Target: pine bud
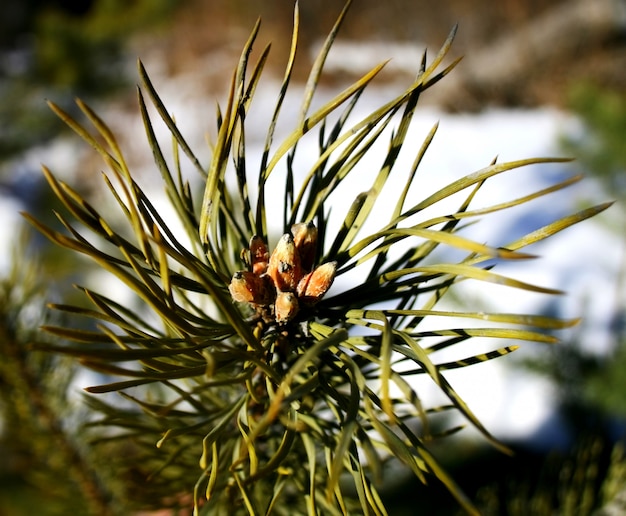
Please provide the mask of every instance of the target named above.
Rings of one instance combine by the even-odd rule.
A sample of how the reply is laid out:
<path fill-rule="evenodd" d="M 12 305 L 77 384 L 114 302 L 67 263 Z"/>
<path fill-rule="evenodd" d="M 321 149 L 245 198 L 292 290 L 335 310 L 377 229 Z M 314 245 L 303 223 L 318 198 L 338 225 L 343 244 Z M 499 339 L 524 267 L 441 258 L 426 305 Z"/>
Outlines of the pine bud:
<path fill-rule="evenodd" d="M 276 322 L 280 324 L 285 324 L 294 318 L 298 311 L 298 300 L 295 294 L 291 292 L 278 292 L 275 302 L 275 314 Z"/>
<path fill-rule="evenodd" d="M 322 264 L 311 272 L 303 277 L 298 284 L 297 289 L 298 296 L 303 303 L 310 305 L 317 303 L 325 294 L 329 289 L 333 282 L 336 273 L 337 263 L 333 261 Z"/>
<path fill-rule="evenodd" d="M 269 258 L 269 253 L 266 244 L 260 236 L 256 235 L 250 239 L 249 247 L 250 253 L 250 260 L 253 274 L 260 276 L 267 271 Z"/>
<path fill-rule="evenodd" d="M 284 292 L 294 292 L 299 282 L 303 275 L 299 256 L 295 247 L 293 237 L 289 234 L 284 234 L 279 241 L 276 247 L 270 257 L 268 269 L 268 273 L 278 290 Z"/>
<path fill-rule="evenodd" d="M 316 254 L 316 248 L 318 231 L 312 221 L 308 223 L 300 223 L 292 225 L 291 232 L 294 238 L 294 244 L 300 257 L 302 269 L 306 272 L 310 272 L 312 270 Z"/>
<path fill-rule="evenodd" d="M 265 279 L 256 275 L 252 272 L 248 271 L 238 271 L 233 276 L 228 288 L 234 301 L 239 302 L 246 302 L 263 305 L 271 302 L 271 287 Z"/>

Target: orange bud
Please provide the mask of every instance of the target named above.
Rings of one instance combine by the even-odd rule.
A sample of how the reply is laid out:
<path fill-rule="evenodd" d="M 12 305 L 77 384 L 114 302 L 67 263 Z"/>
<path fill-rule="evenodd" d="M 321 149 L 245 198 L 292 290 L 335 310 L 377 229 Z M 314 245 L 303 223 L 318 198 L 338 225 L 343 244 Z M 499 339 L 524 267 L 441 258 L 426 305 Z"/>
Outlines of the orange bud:
<path fill-rule="evenodd" d="M 316 252 L 317 237 L 318 231 L 312 221 L 308 223 L 300 223 L 292 225 L 291 232 L 294 238 L 294 244 L 300 256 L 301 261 L 301 265 L 304 271 L 308 272 L 312 269 L 315 258 Z"/>
<path fill-rule="evenodd" d="M 268 267 L 269 253 L 266 245 L 261 237 L 255 234 L 250 240 L 249 246 L 250 254 L 250 260 L 253 273 L 259 276 L 265 273 Z"/>
<path fill-rule="evenodd" d="M 289 234 L 284 234 L 279 241 L 276 247 L 270 257 L 268 269 L 268 273 L 278 290 L 284 292 L 290 292 L 295 291 L 298 283 L 302 276 L 302 270 L 299 257 L 294 244 L 293 237 Z"/>
<path fill-rule="evenodd" d="M 335 261 L 322 264 L 311 272 L 303 277 L 298 284 L 297 289 L 298 296 L 303 303 L 310 305 L 317 303 L 325 294 L 331 286 L 335 276 L 337 265 Z"/>
<path fill-rule="evenodd" d="M 233 276 L 228 288 L 234 301 L 239 302 L 246 302 L 258 304 L 269 304 L 271 300 L 271 285 L 268 285 L 264 278 L 260 277 L 249 271 L 238 271 Z"/>
<path fill-rule="evenodd" d="M 295 294 L 291 292 L 278 292 L 275 302 L 275 312 L 276 322 L 280 324 L 285 324 L 294 318 L 298 311 L 298 300 Z"/>

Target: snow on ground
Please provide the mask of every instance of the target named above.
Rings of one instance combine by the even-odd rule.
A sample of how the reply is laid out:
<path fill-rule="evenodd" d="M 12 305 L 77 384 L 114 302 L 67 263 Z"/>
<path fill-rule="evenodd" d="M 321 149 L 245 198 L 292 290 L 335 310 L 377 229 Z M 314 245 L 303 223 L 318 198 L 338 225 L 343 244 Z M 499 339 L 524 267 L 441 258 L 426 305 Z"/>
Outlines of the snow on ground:
<path fill-rule="evenodd" d="M 392 208 L 414 156 L 431 127 L 439 121 L 439 130 L 422 164 L 409 202 L 421 199 L 452 181 L 486 166 L 497 156 L 500 162 L 531 157 L 558 155 L 558 138 L 564 131 L 576 129 L 579 123 L 569 115 L 549 108 L 526 110 L 489 110 L 476 114 L 448 114 L 429 107 L 418 110 L 403 153 L 397 165 L 398 180 L 392 180 L 382 195 L 381 211 L 366 231 L 386 222 L 384 212 Z M 615 282 L 622 259 L 622 249 L 614 245 L 614 235 L 607 231 L 599 218 L 570 229 L 528 250 L 542 256 L 536 260 L 499 266 L 498 271 L 543 286 L 565 289 L 570 294 L 556 301 L 545 296 L 469 281 L 463 285 L 464 296 L 485 310 L 533 313 L 556 302 L 560 313 L 568 317 L 589 316 L 594 346 L 604 351 L 609 340 L 606 317 L 615 296 Z M 451 371 L 447 376 L 489 430 L 499 438 L 518 438 L 536 431 L 550 418 L 554 397 L 551 387 L 545 382 L 508 366 L 510 357 L 463 370 Z M 590 178 L 564 191 L 517 209 L 485 217 L 468 235 L 499 245 L 573 211 L 605 199 L 598 186 Z M 473 203 L 477 207 L 512 199 L 562 180 L 573 172 L 566 165 L 552 164 L 519 169 L 489 181 Z M 179 123 L 192 148 L 201 150 L 199 154 L 204 163 L 209 157 L 204 137 L 213 130 L 207 99 L 194 97 L 186 91 L 182 103 L 175 82 L 153 81 Z M 353 182 L 338 191 L 333 209 L 339 218 L 356 193 L 369 187 L 380 165 L 389 140 L 383 138 Z M 0 208 L 4 223 L 0 226 L 1 272 L 7 269 L 7 255 L 16 234 L 18 202 L 4 194 Z M 52 166 L 53 171 L 62 173 L 63 163 L 72 161 L 72 152 L 65 143 L 57 142 L 45 149 L 35 149 L 17 166 L 38 172 L 37 167 L 24 165 L 42 161 Z M 358 119 L 402 91 L 387 85 L 367 91 L 353 116 Z M 130 140 L 135 151 L 137 135 L 143 132 L 140 116 L 121 112 L 116 126 L 122 131 L 120 141 Z M 255 116 L 267 120 L 271 112 L 278 85 L 271 83 L 260 89 L 261 98 L 256 100 Z M 317 155 L 317 139 L 313 137 L 304 141 L 298 151 L 297 168 L 303 176 Z M 148 166 L 139 179 L 156 196 L 162 196 L 161 180 L 154 181 Z M 259 157 L 265 135 L 250 132 L 248 150 L 253 164 L 255 152 Z M 298 97 L 288 97 L 284 112 L 297 113 Z M 282 178 L 277 174 L 271 186 L 280 200 Z M 276 142 L 285 134 L 288 124 L 280 123 Z M 452 210 L 460 203 L 457 197 L 446 209 Z M 530 344 L 522 345 L 532 353 L 539 348 Z M 110 121 L 112 115 L 104 110 L 103 117 Z M 484 349 L 494 349 L 497 345 L 486 343 Z M 477 351 L 471 343 L 467 356 Z"/>
<path fill-rule="evenodd" d="M 386 63 L 384 70 L 401 73 L 413 73 L 417 66 L 421 61 L 426 48 L 425 44 L 416 42 L 375 41 L 357 41 L 340 39 L 335 41 L 326 59 L 324 68 L 326 72 L 345 72 L 355 75 L 363 74 L 380 63 Z M 310 58 L 314 60 L 323 46 L 323 41 L 319 41 L 311 47 Z"/>
<path fill-rule="evenodd" d="M 4 277 L 10 269 L 13 255 L 12 250 L 13 244 L 19 236 L 14 230 L 21 225 L 21 220 L 20 211 L 24 210 L 24 205 L 17 199 L 0 190 L 0 219 L 2 222 L 2 229 L 0 229 L 0 278 Z"/>

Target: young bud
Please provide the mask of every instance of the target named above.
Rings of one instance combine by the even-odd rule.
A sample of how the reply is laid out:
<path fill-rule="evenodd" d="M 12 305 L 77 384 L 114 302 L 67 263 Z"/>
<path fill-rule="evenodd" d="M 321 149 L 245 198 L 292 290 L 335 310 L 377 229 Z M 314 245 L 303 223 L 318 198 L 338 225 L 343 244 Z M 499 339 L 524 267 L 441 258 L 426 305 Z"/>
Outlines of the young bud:
<path fill-rule="evenodd" d="M 260 276 L 267 271 L 269 258 L 269 253 L 266 245 L 261 237 L 255 234 L 250 240 L 249 246 L 251 267 L 254 274 Z"/>
<path fill-rule="evenodd" d="M 335 276 L 337 265 L 335 261 L 322 264 L 311 272 L 303 277 L 298 284 L 297 289 L 298 296 L 301 302 L 308 305 L 312 305 L 318 302 L 325 294 L 331 286 Z"/>
<path fill-rule="evenodd" d="M 308 223 L 300 223 L 292 225 L 291 232 L 294 238 L 294 244 L 300 257 L 302 269 L 306 272 L 310 272 L 312 270 L 315 258 L 316 252 L 317 236 L 318 232 L 312 221 Z"/>
<path fill-rule="evenodd" d="M 275 314 L 276 322 L 280 324 L 285 324 L 294 318 L 298 311 L 298 300 L 295 294 L 291 292 L 278 292 L 275 302 Z"/>
<path fill-rule="evenodd" d="M 284 234 L 279 241 L 276 247 L 272 253 L 269 260 L 268 273 L 278 290 L 284 292 L 294 292 L 299 281 L 303 275 L 299 257 L 294 244 L 293 237 L 289 234 Z"/>
<path fill-rule="evenodd" d="M 228 288 L 234 301 L 239 302 L 246 302 L 263 305 L 270 303 L 272 298 L 271 285 L 268 285 L 264 278 L 260 277 L 249 271 L 238 271 L 233 276 Z"/>

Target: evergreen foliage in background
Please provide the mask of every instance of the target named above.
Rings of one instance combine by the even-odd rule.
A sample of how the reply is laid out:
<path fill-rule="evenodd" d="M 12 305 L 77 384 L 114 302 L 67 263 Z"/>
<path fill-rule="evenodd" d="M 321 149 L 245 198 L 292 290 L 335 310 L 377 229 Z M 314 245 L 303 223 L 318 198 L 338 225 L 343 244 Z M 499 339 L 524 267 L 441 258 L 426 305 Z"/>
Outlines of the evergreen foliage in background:
<path fill-rule="evenodd" d="M 624 145 L 624 136 L 626 132 L 626 94 L 622 91 L 606 89 L 588 82 L 575 85 L 571 89 L 569 95 L 569 104 L 571 109 L 580 116 L 584 124 L 584 135 L 569 135 L 563 139 L 564 148 L 571 152 L 575 152 L 582 165 L 589 170 L 602 181 L 606 188 L 621 200 L 626 199 L 626 181 L 624 177 L 626 170 L 626 149 Z"/>
<path fill-rule="evenodd" d="M 122 64 L 125 45 L 139 30 L 157 26 L 170 16 L 177 5 L 176 0 L 137 1 L 130 3 L 117 0 L 84 1 L 86 2 L 69 2 L 65 9 L 43 2 L 31 9 L 22 5 L 7 5 L 4 14 L 6 20 L 0 27 L 5 34 L 0 48 L 2 63 L 0 70 L 0 119 L 7 122 L 0 129 L 0 161 L 48 140 L 58 133 L 58 126 L 51 122 L 47 108 L 42 99 L 53 97 L 71 99 L 77 95 L 93 97 L 113 94 L 127 84 L 126 69 Z M 11 20 L 10 11 L 23 11 L 23 19 Z"/>
<path fill-rule="evenodd" d="M 585 135 L 566 135 L 562 141 L 565 151 L 577 155 L 582 167 L 589 171 L 616 200 L 619 217 L 611 217 L 604 220 L 615 233 L 617 245 L 621 247 L 623 255 L 622 268 L 616 281 L 614 291 L 609 294 L 614 301 L 611 321 L 612 349 L 605 357 L 588 357 L 583 351 L 578 358 L 580 363 L 589 366 L 585 375 L 586 381 L 581 398 L 586 402 L 602 409 L 606 415 L 613 414 L 626 417 L 626 400 L 623 395 L 626 390 L 626 378 L 623 373 L 626 363 L 626 307 L 623 302 L 626 285 L 626 236 L 624 232 L 626 221 L 626 147 L 624 143 L 626 136 L 626 93 L 622 90 L 604 88 L 592 82 L 586 82 L 572 87 L 568 97 L 571 109 L 582 119 Z"/>
<path fill-rule="evenodd" d="M 624 457 L 624 418 L 626 414 L 626 379 L 623 373 L 626 363 L 626 346 L 623 299 L 626 260 L 612 288 L 607 294 L 609 313 L 608 349 L 601 353 L 589 347 L 584 335 L 593 334 L 584 320 L 580 331 L 562 345 L 523 362 L 531 372 L 541 375 L 555 385 L 558 398 L 557 409 L 563 428 L 563 442 L 570 443 L 567 449 L 558 449 L 538 461 L 533 468 L 510 470 L 498 480 L 484 485 L 476 497 L 483 514 L 560 514 L 607 516 L 626 512 L 626 461 Z M 560 141 L 566 154 L 577 156 L 577 166 L 597 179 L 603 189 L 617 200 L 616 210 L 596 223 L 607 224 L 615 234 L 615 245 L 626 250 L 623 230 L 624 216 L 626 157 L 623 141 L 626 134 L 626 97 L 624 93 L 588 82 L 572 85 L 568 97 L 569 109 L 580 117 L 582 131 L 565 133 Z"/>
<path fill-rule="evenodd" d="M 602 188 L 617 201 L 611 217 L 603 217 L 601 222 L 607 225 L 615 234 L 615 246 L 622 250 L 622 266 L 611 290 L 607 294 L 609 310 L 609 350 L 601 355 L 584 347 L 585 343 L 576 338 L 557 353 L 550 352 L 547 360 L 537 360 L 529 363 L 534 370 L 554 380 L 559 387 L 562 401 L 575 415 L 575 427 L 585 426 L 585 413 L 590 410 L 600 411 L 603 418 L 626 417 L 626 400 L 623 395 L 626 390 L 626 377 L 622 374 L 626 363 L 626 308 L 623 301 L 626 284 L 626 241 L 623 228 L 626 221 L 626 149 L 623 143 L 626 136 L 626 96 L 623 92 L 604 88 L 590 82 L 572 85 L 568 97 L 571 110 L 579 116 L 582 123 L 582 131 L 563 135 L 561 142 L 564 151 L 577 157 L 578 166 L 597 179 Z"/>
<path fill-rule="evenodd" d="M 573 177 L 539 192 L 481 207 L 471 206 L 477 191 L 491 178 L 529 165 L 562 162 L 557 158 L 538 158 L 488 165 L 411 204 L 407 200 L 419 184 L 420 162 L 438 128 L 434 127 L 419 147 L 405 140 L 420 95 L 446 76 L 459 60 L 444 65 L 455 31 L 431 62 L 425 56 L 409 88 L 360 120 L 353 113 L 364 91 L 385 65 L 379 65 L 332 99 L 312 109 L 324 62 L 347 10 L 347 5 L 316 58 L 303 94 L 302 107 L 290 133 L 278 142 L 274 131 L 291 78 L 297 49 L 299 17 L 296 6 L 291 51 L 258 165 L 246 151 L 246 122 L 270 48 L 266 45 L 254 65 L 248 62 L 260 29 L 256 24 L 234 73 L 227 103 L 217 114 L 217 136 L 208 165 L 199 162 L 140 63 L 139 107 L 159 175 L 185 234 L 176 234 L 129 170 L 120 145 L 102 118 L 83 102 L 77 103 L 90 128 L 51 102 L 52 109 L 102 157 L 108 169 L 102 176 L 114 206 L 93 207 L 73 188 L 44 167 L 45 178 L 65 209 L 57 212 L 63 232 L 30 216 L 31 222 L 56 245 L 91 258 L 97 266 L 123 282 L 136 295 L 140 309 L 122 304 L 106 291 L 79 286 L 90 306 L 55 302 L 53 311 L 59 318 L 45 324 L 50 339 L 31 337 L 5 340 L 22 362 L 42 356 L 48 361 L 77 356 L 82 366 L 108 378 L 89 389 L 90 420 L 82 430 L 60 431 L 60 439 L 71 444 L 80 434 L 88 435 L 87 451 L 67 445 L 79 472 L 86 467 L 85 507 L 92 502 L 98 511 L 126 514 L 139 510 L 194 507 L 195 514 L 387 514 L 380 492 L 390 462 L 399 461 L 421 481 L 440 480 L 468 513 L 477 511 L 432 454 L 430 444 L 460 430 L 442 423 L 442 414 L 459 413 L 498 449 L 507 450 L 490 435 L 446 378 L 446 372 L 510 354 L 520 341 L 556 342 L 547 332 L 576 324 L 540 315 L 443 310 L 437 305 L 461 281 L 491 282 L 511 288 L 556 295 L 560 292 L 507 277 L 493 270 L 498 261 L 533 258 L 522 250 L 604 210 L 609 204 L 586 208 L 497 248 L 462 236 L 466 225 L 565 188 L 581 178 Z M 377 140 L 389 137 L 388 150 L 372 184 L 362 185 L 355 177 Z M 364 233 L 382 190 L 393 182 L 397 202 L 373 232 Z M 295 171 L 299 141 L 315 133 L 320 150 L 303 175 Z M 447 401 L 443 405 L 425 406 L 413 381 L 429 377 Z M 337 189 L 349 180 L 363 187 L 345 205 Z M 196 195 L 183 171 L 189 169 L 206 184 L 203 195 Z M 445 246 L 461 252 L 457 262 L 437 261 L 437 250 Z M 482 354 L 471 349 L 474 338 L 495 339 L 492 351 Z M 154 112 L 172 135 L 167 145 L 156 138 Z M 401 150 L 415 156 L 410 171 L 395 168 Z M 460 199 L 456 210 L 432 213 L 453 196 Z M 282 207 L 279 221 L 268 219 L 269 203 Z M 457 360 L 439 360 L 438 351 L 456 352 Z M 438 327 L 423 328 L 423 321 L 441 321 Z"/>
<path fill-rule="evenodd" d="M 45 322 L 45 304 L 50 298 L 50 290 L 45 288 L 44 270 L 41 264 L 24 258 L 28 248 L 24 240 L 15 251 L 12 267 L 6 277 L 0 279 L 0 407 L 0 448 L 3 459 L 0 469 L 0 508 L 3 514 L 12 515 L 30 514 L 49 515 L 65 514 L 69 512 L 97 514 L 107 514 L 110 500 L 97 479 L 95 463 L 88 463 L 89 455 L 79 437 L 78 427 L 85 422 L 85 412 L 72 397 L 76 366 L 71 358 L 58 355 L 32 352 L 31 346 L 52 342 L 37 329 Z M 62 320 L 53 317 L 49 322 Z"/>

